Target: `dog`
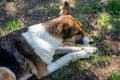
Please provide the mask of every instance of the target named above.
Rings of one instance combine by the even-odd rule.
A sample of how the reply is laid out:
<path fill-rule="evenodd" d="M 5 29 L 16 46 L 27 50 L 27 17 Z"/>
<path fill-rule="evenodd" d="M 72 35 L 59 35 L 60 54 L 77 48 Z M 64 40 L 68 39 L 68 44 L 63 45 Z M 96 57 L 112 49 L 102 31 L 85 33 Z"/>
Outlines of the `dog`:
<path fill-rule="evenodd" d="M 67 64 L 70 61 L 76 59 L 84 58 L 88 58 L 98 49 L 95 47 L 84 47 L 84 49 L 82 49 L 78 47 L 60 47 L 63 42 L 68 39 L 69 39 L 78 45 L 80 41 L 86 45 L 89 45 L 90 41 L 89 35 L 84 31 L 81 23 L 77 20 L 71 16 L 71 10 L 69 4 L 66 2 L 65 1 L 63 9 L 60 14 L 62 14 L 57 18 L 53 19 L 47 22 L 34 25 L 31 26 L 27 28 L 23 28 L 12 32 L 3 36 L 0 37 L 0 76 L 8 74 L 10 76 L 6 77 L 0 77 L 0 80 L 25 80 L 32 76 L 32 75 L 36 75 L 39 79 L 46 76 L 51 73 L 53 73 L 53 72 Z M 67 54 L 54 62 L 52 62 L 53 58 L 53 57 L 57 52 L 55 51 L 58 51 L 58 53 L 67 53 Z"/>

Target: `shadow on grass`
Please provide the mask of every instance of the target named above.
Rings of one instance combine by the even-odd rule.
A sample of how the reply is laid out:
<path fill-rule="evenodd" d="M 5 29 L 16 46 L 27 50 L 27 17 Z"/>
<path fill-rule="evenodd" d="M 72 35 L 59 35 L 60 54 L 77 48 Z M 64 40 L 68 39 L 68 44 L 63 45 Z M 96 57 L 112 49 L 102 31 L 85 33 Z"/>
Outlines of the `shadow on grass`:
<path fill-rule="evenodd" d="M 64 67 L 63 69 L 60 69 L 52 74 L 48 76 L 41 79 L 40 80 L 99 80 L 99 78 L 91 71 L 86 69 L 82 70 L 77 69 L 69 68 Z M 38 80 L 34 75 L 33 77 L 32 77 L 29 79 L 27 80 Z"/>

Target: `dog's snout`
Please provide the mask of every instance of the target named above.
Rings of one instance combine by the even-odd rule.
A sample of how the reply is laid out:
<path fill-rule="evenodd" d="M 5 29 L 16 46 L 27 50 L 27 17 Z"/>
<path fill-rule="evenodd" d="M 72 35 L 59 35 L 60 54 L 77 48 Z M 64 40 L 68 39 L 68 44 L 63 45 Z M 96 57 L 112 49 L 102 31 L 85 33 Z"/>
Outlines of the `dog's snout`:
<path fill-rule="evenodd" d="M 77 44 L 84 45 L 89 45 L 94 43 L 94 40 L 92 39 L 90 39 L 86 37 L 82 39 L 79 39 L 75 40 L 76 45 Z"/>
<path fill-rule="evenodd" d="M 90 40 L 89 43 L 89 44 L 93 44 L 94 42 L 94 40 Z"/>
<path fill-rule="evenodd" d="M 77 44 L 79 44 L 83 45 L 84 43 L 82 39 L 78 40 L 75 40 L 76 45 Z"/>

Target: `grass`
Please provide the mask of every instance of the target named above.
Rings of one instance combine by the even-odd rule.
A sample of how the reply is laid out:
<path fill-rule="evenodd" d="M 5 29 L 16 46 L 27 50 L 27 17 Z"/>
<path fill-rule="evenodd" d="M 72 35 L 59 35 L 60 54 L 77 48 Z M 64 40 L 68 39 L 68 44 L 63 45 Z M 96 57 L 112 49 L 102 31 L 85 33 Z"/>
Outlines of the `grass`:
<path fill-rule="evenodd" d="M 20 23 L 17 19 L 16 17 L 11 17 L 7 24 L 6 24 L 8 32 L 10 30 L 16 30 L 20 28 Z"/>
<path fill-rule="evenodd" d="M 109 63 L 110 61 L 110 57 L 108 56 L 103 56 L 101 59 L 102 62 L 105 63 Z"/>
<path fill-rule="evenodd" d="M 107 43 L 108 47 L 107 46 L 106 50 L 109 54 L 112 50 L 112 43 L 110 42 Z"/>
<path fill-rule="evenodd" d="M 68 69 L 65 68 L 67 67 L 64 67 L 60 69 L 52 75 L 52 80 L 83 80 L 83 75 L 86 75 L 84 74 L 88 72 L 88 69 L 79 70 L 78 68 L 69 67 L 67 66 Z M 66 78 L 66 76 L 67 76 L 67 77 Z"/>
<path fill-rule="evenodd" d="M 85 4 L 78 1 L 77 3 L 76 1 L 76 8 L 78 8 L 74 11 L 77 11 L 78 13 L 78 11 L 84 14 L 86 14 L 97 13 L 102 7 L 101 5 L 98 1 L 94 0 L 93 0 L 89 3 L 85 3 Z"/>
<path fill-rule="evenodd" d="M 59 12 L 60 11 L 59 6 L 58 4 L 55 4 L 49 8 L 49 11 L 54 12 Z"/>
<path fill-rule="evenodd" d="M 112 27 L 111 32 L 118 34 L 120 34 L 120 20 L 116 19 L 114 21 L 114 17 L 111 21 L 112 25 L 113 23 L 113 29 Z"/>
<path fill-rule="evenodd" d="M 52 75 L 52 80 L 58 80 L 64 78 L 64 77 L 72 72 L 72 69 L 66 69 L 66 67 L 62 67 L 64 68 L 59 69 L 56 73 Z"/>
<path fill-rule="evenodd" d="M 5 25 L 5 26 L 0 25 L 0 31 L 1 35 L 3 31 L 4 34 L 4 32 L 8 32 L 19 29 L 22 27 L 23 23 L 18 20 L 15 16 L 12 16 Z"/>
<path fill-rule="evenodd" d="M 44 3 L 49 2 L 49 0 L 39 0 L 40 4 L 42 5 Z"/>
<path fill-rule="evenodd" d="M 40 0 L 39 3 L 40 1 L 40 6 L 46 6 L 44 5 L 49 6 L 48 9 L 49 11 L 54 13 L 55 12 L 59 12 L 60 10 L 59 6 L 61 5 L 59 4 L 57 4 L 53 3 L 49 4 L 50 0 Z M 46 5 L 47 2 L 48 5 Z"/>
<path fill-rule="evenodd" d="M 99 18 L 99 22 L 98 22 L 100 26 L 104 29 L 106 29 L 108 24 L 109 24 L 110 20 L 110 15 L 106 12 L 104 12 L 100 14 L 98 18 Z"/>
<path fill-rule="evenodd" d="M 111 0 L 108 2 L 108 6 L 107 4 L 106 9 L 110 14 L 115 15 L 120 15 L 120 1 L 118 0 Z"/>
<path fill-rule="evenodd" d="M 88 28 L 89 26 L 87 25 L 89 25 L 85 18 L 84 19 L 84 14 L 93 14 L 93 13 L 97 15 L 99 14 L 96 13 L 103 12 L 99 15 L 98 19 L 99 19 L 99 22 L 98 22 L 100 26 L 104 29 L 107 29 L 107 27 L 110 23 L 110 22 L 115 15 L 118 19 L 120 16 L 120 1 L 118 0 L 109 0 L 107 5 L 105 7 L 100 4 L 101 3 L 95 0 L 93 0 L 89 3 L 83 3 L 78 1 L 77 3 L 77 0 L 75 5 L 77 6 L 73 9 L 73 13 L 76 18 L 78 18 L 78 20 L 82 22 L 83 26 L 85 22 L 85 28 L 89 29 Z M 116 20 L 117 24 L 115 25 L 120 24 L 120 21 L 117 22 Z M 113 23 L 112 23 L 113 25 L 115 24 Z M 113 14 L 112 16 L 110 15 Z"/>
<path fill-rule="evenodd" d="M 113 71 L 110 73 L 109 80 L 120 80 L 120 74 Z"/>
<path fill-rule="evenodd" d="M 90 7 L 91 8 L 92 8 L 91 12 L 93 13 L 97 13 L 102 7 L 100 3 L 95 0 L 93 0 L 92 2 L 91 0 Z"/>
<path fill-rule="evenodd" d="M 100 33 L 98 38 L 93 35 L 91 35 L 92 39 L 93 37 L 94 43 L 90 45 L 92 46 L 97 46 L 101 43 L 99 42 L 102 42 L 103 38 L 102 34 Z"/>

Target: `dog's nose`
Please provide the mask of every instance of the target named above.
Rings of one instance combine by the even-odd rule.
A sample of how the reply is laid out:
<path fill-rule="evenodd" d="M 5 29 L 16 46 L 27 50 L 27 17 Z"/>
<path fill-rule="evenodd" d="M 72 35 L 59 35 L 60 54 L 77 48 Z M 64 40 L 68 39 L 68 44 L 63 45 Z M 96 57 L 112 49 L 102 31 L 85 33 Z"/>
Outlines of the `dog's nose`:
<path fill-rule="evenodd" d="M 94 42 L 94 40 L 92 38 L 89 42 L 89 44 L 93 44 Z"/>
<path fill-rule="evenodd" d="M 78 44 L 83 45 L 84 43 L 82 39 L 78 39 L 74 41 L 77 45 Z"/>

